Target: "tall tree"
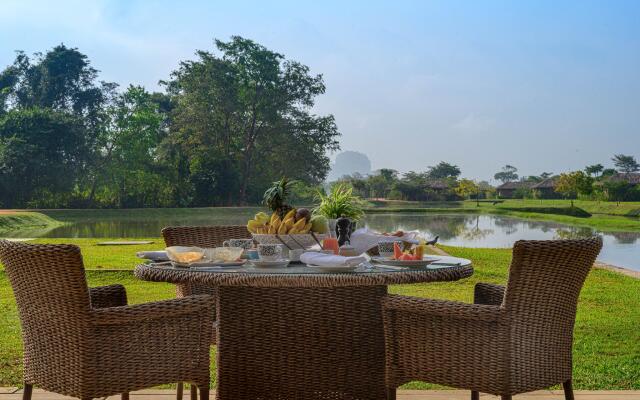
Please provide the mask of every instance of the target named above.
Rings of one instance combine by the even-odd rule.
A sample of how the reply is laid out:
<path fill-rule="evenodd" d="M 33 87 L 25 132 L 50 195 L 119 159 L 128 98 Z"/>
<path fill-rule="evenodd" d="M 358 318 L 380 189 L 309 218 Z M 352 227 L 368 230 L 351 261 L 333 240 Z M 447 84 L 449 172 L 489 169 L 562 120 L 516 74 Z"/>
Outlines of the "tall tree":
<path fill-rule="evenodd" d="M 597 176 L 602 173 L 604 169 L 604 165 L 597 163 L 599 164 L 595 164 L 591 165 L 585 167 L 585 171 L 588 175 L 593 176 Z"/>
<path fill-rule="evenodd" d="M 623 173 L 631 173 L 636 172 L 640 170 L 640 164 L 636 161 L 634 157 L 629 155 L 617 154 L 612 159 L 617 170 Z"/>
<path fill-rule="evenodd" d="M 513 166 L 506 164 L 502 169 L 502 170 L 494 175 L 494 179 L 495 179 L 503 183 L 509 182 L 510 181 L 514 181 L 518 179 L 517 168 Z"/>
<path fill-rule="evenodd" d="M 456 179 L 461 173 L 461 172 L 458 166 L 442 161 L 435 166 L 428 167 L 427 176 L 430 179 L 445 179 L 449 178 Z"/>
<path fill-rule="evenodd" d="M 79 119 L 69 114 L 49 109 L 32 108 L 12 110 L 6 113 L 0 120 L 0 202 L 5 207 L 56 207 L 67 206 L 76 183 L 76 178 L 82 171 L 84 154 L 86 153 L 83 126 Z"/>
<path fill-rule="evenodd" d="M 250 40 L 234 35 L 229 42 L 215 41 L 219 54 L 199 50 L 197 60 L 182 62 L 179 69 L 172 73 L 172 80 L 166 85 L 174 100 L 173 127 L 169 140 L 180 148 L 179 154 L 174 154 L 174 160 L 182 159 L 187 168 L 188 177 L 194 184 L 197 202 L 201 203 L 230 202 L 246 203 L 250 196 L 257 199 L 266 186 L 283 175 L 311 183 L 317 183 L 323 180 L 329 169 L 329 160 L 325 152 L 338 149 L 338 132 L 333 116 L 318 116 L 311 113 L 316 97 L 324 93 L 325 86 L 321 75 L 310 75 L 308 67 L 294 61 L 285 60 L 284 56 Z"/>

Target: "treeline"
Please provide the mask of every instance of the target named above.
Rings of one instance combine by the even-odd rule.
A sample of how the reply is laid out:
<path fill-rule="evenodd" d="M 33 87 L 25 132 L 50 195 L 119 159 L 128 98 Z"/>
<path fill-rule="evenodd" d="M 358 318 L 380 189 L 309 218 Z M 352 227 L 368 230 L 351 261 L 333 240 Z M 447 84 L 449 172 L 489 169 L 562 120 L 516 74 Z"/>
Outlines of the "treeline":
<path fill-rule="evenodd" d="M 495 189 L 486 181 L 476 182 L 470 179 L 460 178 L 461 172 L 458 166 L 443 161 L 434 166 L 428 167 L 426 171 L 419 172 L 413 171 L 402 174 L 392 169 L 381 169 L 372 174 L 364 176 L 356 173 L 352 175 L 342 177 L 339 181 L 347 184 L 354 188 L 354 193 L 362 197 L 373 199 L 378 198 L 383 199 L 414 201 L 441 201 L 458 200 L 478 197 L 483 198 L 490 198 L 495 196 Z"/>
<path fill-rule="evenodd" d="M 86 56 L 76 49 L 60 45 L 45 53 L 30 56 L 18 51 L 15 61 L 0 73 L 0 208 L 126 207 L 161 207 L 259 204 L 265 188 L 285 175 L 311 187 L 323 182 L 330 168 L 327 152 L 337 150 L 339 133 L 332 115 L 321 116 L 311 113 L 316 97 L 326 92 L 322 76 L 311 74 L 308 67 L 244 38 L 233 37 L 227 42 L 215 40 L 216 52 L 198 51 L 195 60 L 184 61 L 162 84 L 164 93 L 154 93 L 134 84 L 121 91 L 115 83 L 102 82 Z"/>

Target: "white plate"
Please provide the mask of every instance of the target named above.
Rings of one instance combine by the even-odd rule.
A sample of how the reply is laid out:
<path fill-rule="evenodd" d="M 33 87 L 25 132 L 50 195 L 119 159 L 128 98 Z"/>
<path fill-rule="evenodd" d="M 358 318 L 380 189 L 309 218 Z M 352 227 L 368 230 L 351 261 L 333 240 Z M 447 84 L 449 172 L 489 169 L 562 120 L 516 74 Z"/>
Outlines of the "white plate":
<path fill-rule="evenodd" d="M 318 266 L 320 265 L 307 264 L 307 267 L 318 270 L 324 272 L 351 272 L 357 269 L 358 265 L 350 265 L 344 264 L 332 265 Z"/>
<path fill-rule="evenodd" d="M 290 262 L 290 260 L 286 259 L 283 259 L 279 260 L 251 260 L 251 262 L 255 267 L 260 268 L 283 268 L 288 266 Z"/>
<path fill-rule="evenodd" d="M 371 260 L 373 263 L 392 266 L 406 267 L 411 268 L 417 268 L 424 267 L 432 263 L 440 260 L 439 258 L 426 256 L 421 260 L 398 260 L 392 259 L 388 257 L 383 257 L 377 256 L 372 258 Z"/>

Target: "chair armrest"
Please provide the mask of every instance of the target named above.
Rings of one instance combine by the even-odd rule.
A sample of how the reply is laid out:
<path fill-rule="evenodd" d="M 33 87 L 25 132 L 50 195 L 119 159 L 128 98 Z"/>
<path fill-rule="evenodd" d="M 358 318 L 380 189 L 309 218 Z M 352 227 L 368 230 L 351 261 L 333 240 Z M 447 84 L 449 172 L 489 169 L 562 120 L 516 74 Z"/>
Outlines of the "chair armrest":
<path fill-rule="evenodd" d="M 89 292 L 91 301 L 91 305 L 94 309 L 123 306 L 127 305 L 127 295 L 124 286 L 117 284 L 104 286 L 99 287 L 89 288 Z"/>
<path fill-rule="evenodd" d="M 477 283 L 475 287 L 474 294 L 474 304 L 497 305 L 501 305 L 504 299 L 505 287 L 501 285 L 485 283 Z"/>
<path fill-rule="evenodd" d="M 213 314 L 214 300 L 213 296 L 205 295 L 197 295 L 182 298 L 128 306 L 115 307 L 99 309 L 94 309 L 92 313 L 93 321 L 94 325 L 117 325 L 153 319 L 173 318 L 181 315 L 202 313 L 205 317 L 210 315 L 213 323 Z"/>
<path fill-rule="evenodd" d="M 491 305 L 468 304 L 466 303 L 442 300 L 437 300 L 397 295 L 390 295 L 382 300 L 383 312 L 392 311 L 396 311 L 430 315 L 456 319 L 474 320 L 488 322 L 498 321 L 501 315 L 499 306 Z"/>

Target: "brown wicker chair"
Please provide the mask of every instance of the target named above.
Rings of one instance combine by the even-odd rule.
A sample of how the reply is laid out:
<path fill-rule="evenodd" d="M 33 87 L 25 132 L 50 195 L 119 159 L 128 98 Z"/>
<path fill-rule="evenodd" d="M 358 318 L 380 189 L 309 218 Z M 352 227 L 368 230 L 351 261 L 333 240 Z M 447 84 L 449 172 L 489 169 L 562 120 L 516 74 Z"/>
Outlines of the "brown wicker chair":
<path fill-rule="evenodd" d="M 167 247 L 174 246 L 193 246 L 205 248 L 213 248 L 223 246 L 224 241 L 230 239 L 239 239 L 252 238 L 251 234 L 244 225 L 214 225 L 212 226 L 176 226 L 163 228 L 161 232 L 164 240 Z M 192 283 L 176 284 L 176 294 L 178 298 L 194 295 L 203 294 L 217 296 L 217 289 L 211 286 Z M 191 396 L 193 399 L 196 395 L 195 387 L 191 386 Z M 178 383 L 178 391 L 181 392 L 183 387 L 182 383 Z M 212 343 L 215 343 L 215 332 L 212 336 Z M 215 306 L 212 311 L 215 321 Z"/>
<path fill-rule="evenodd" d="M 510 399 L 515 394 L 536 390 L 563 383 L 566 399 L 574 399 L 571 385 L 573 330 L 579 293 L 588 274 L 602 246 L 601 238 L 577 240 L 537 241 L 519 241 L 515 243 L 507 286 L 478 283 L 475 288 L 475 304 L 397 296 L 389 296 L 383 300 L 383 308 L 386 346 L 387 386 L 393 388 L 410 381 L 416 380 L 472 390 L 472 399 L 478 400 L 480 391 Z M 395 398 L 395 388 L 388 397 Z"/>
<path fill-rule="evenodd" d="M 83 399 L 104 397 L 121 393 L 123 399 L 128 399 L 128 392 L 166 383 L 188 381 L 200 386 L 203 399 L 208 399 L 210 350 L 213 320 L 210 310 L 214 300 L 209 296 L 199 296 L 127 306 L 125 288 L 119 285 L 88 289 L 79 247 L 69 245 L 33 245 L 0 241 L 0 257 L 14 291 L 22 327 L 24 347 L 24 399 L 31 399 L 33 384 L 48 391 Z"/>
<path fill-rule="evenodd" d="M 161 231 L 164 240 L 167 247 L 174 246 L 193 246 L 205 248 L 213 248 L 223 246 L 224 241 L 230 239 L 243 239 L 252 237 L 246 226 L 240 225 L 219 225 L 217 226 L 184 226 L 166 227 Z M 197 294 L 203 294 L 216 295 L 216 289 L 210 286 L 191 284 L 181 284 L 177 285 L 177 297 L 182 297 Z"/>

